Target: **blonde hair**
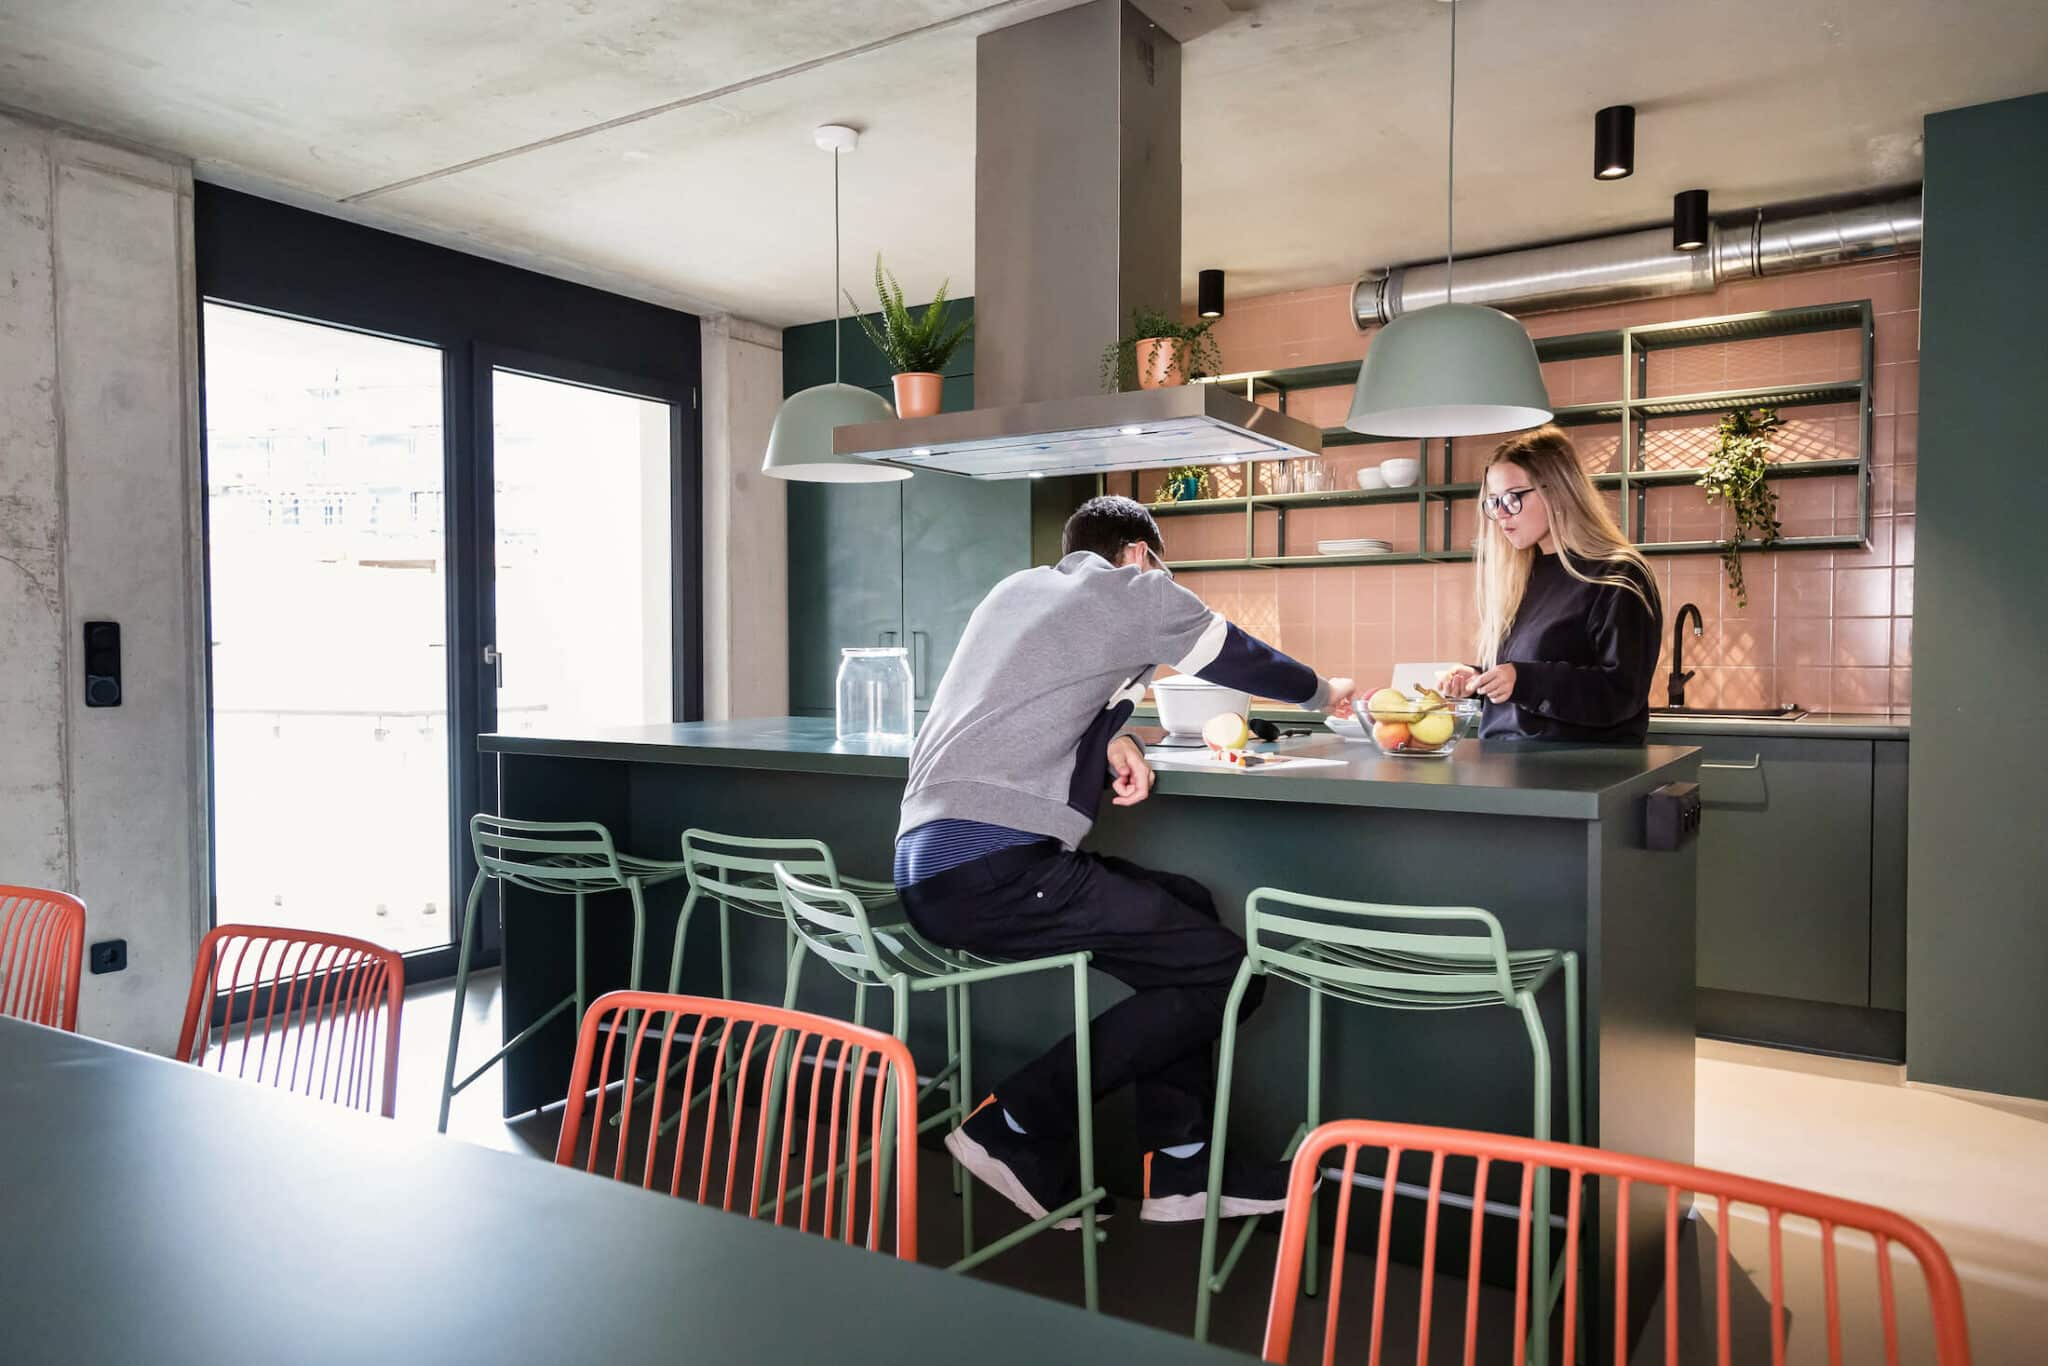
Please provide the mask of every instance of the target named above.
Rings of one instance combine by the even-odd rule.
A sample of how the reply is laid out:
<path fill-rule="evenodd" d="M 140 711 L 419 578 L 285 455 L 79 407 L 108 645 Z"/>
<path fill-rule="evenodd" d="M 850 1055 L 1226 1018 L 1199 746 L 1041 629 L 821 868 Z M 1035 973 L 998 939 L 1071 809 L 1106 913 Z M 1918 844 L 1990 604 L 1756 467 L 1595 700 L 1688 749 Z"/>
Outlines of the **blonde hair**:
<path fill-rule="evenodd" d="M 1496 449 L 1487 466 L 1517 464 L 1545 499 L 1550 528 L 1564 572 L 1581 582 L 1623 588 L 1637 596 L 1654 615 L 1661 610 L 1655 579 L 1644 557 L 1626 537 L 1587 478 L 1570 438 L 1553 424 L 1508 437 Z M 1479 661 L 1484 668 L 1493 668 L 1518 612 L 1535 557 L 1535 547 L 1517 550 L 1482 509 L 1474 545 Z M 1632 566 L 1641 577 L 1624 572 Z M 1597 567 L 1591 574 L 1581 564 Z"/>

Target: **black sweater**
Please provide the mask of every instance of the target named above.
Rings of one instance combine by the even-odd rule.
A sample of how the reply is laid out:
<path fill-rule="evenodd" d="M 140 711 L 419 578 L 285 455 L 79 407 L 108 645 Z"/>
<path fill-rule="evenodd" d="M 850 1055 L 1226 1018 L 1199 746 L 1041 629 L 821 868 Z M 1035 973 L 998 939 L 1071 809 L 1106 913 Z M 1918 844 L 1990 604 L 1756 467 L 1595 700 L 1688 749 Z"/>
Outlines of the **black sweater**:
<path fill-rule="evenodd" d="M 1506 704 L 1485 703 L 1480 734 L 1488 738 L 1520 738 L 1640 744 L 1647 738 L 1650 687 L 1660 650 L 1661 614 L 1625 588 L 1581 582 L 1567 573 L 1556 555 L 1539 552 L 1498 661 L 1516 666 L 1513 695 Z M 1634 566 L 1577 561 L 1590 576 L 1622 575 L 1641 583 L 1644 577 Z"/>

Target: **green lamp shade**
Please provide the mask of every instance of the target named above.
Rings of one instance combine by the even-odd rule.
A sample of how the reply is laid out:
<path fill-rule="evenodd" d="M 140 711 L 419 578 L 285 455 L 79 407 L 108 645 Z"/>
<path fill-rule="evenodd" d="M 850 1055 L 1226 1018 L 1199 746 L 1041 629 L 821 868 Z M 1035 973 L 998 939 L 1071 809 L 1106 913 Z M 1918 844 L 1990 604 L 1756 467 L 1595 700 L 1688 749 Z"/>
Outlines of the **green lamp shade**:
<path fill-rule="evenodd" d="M 835 427 L 891 420 L 895 415 L 888 401 L 865 389 L 837 382 L 810 387 L 786 398 L 774 419 L 762 468 L 764 475 L 809 482 L 845 483 L 897 481 L 911 477 L 911 469 L 833 454 L 833 433 Z"/>
<path fill-rule="evenodd" d="M 1503 312 L 1479 305 L 1450 303 L 1424 308 L 1395 319 L 1373 338 L 1360 372 L 1346 427 L 1360 433 L 1397 437 L 1449 437 L 1519 431 L 1547 423 L 1553 412 L 1533 343 L 1521 325 Z"/>

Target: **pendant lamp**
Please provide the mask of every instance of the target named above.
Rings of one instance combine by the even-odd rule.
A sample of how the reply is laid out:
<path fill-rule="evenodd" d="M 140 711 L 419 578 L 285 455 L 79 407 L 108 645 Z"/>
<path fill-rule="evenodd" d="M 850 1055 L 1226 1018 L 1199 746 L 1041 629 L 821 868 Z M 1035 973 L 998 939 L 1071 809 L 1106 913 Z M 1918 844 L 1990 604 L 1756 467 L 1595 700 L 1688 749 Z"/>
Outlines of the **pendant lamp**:
<path fill-rule="evenodd" d="M 762 467 L 764 475 L 807 482 L 842 483 L 899 481 L 911 477 L 910 469 L 833 454 L 832 434 L 835 427 L 889 420 L 895 416 L 890 404 L 872 391 L 841 382 L 842 291 L 840 287 L 839 157 L 858 146 L 858 130 L 840 125 L 823 125 L 813 132 L 817 146 L 833 153 L 834 254 L 834 382 L 807 388 L 785 399 L 774 418 Z"/>
<path fill-rule="evenodd" d="M 1532 341 L 1518 321 L 1494 308 L 1452 302 L 1454 170 L 1456 18 L 1458 3 L 1451 3 L 1450 146 L 1447 155 L 1447 237 L 1444 303 L 1404 313 L 1375 334 L 1362 364 L 1346 427 L 1365 434 L 1416 438 L 1464 436 L 1522 430 L 1548 422 L 1553 412 Z"/>

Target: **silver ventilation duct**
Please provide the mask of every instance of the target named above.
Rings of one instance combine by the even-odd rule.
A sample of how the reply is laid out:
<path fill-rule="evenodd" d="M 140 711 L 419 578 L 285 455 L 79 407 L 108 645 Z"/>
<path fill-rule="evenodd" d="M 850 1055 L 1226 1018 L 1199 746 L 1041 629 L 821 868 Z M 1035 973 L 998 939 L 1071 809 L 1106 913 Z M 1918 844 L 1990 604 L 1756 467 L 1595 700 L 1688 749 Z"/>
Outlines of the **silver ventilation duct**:
<path fill-rule="evenodd" d="M 1922 199 L 1916 193 L 1883 203 L 1824 211 L 1773 221 L 1763 212 L 1745 227 L 1714 226 L 1706 249 L 1689 253 L 1672 250 L 1670 228 L 1666 227 L 1456 261 L 1452 302 L 1481 304 L 1522 313 L 1710 291 L 1725 282 L 1918 249 L 1922 232 Z M 1359 328 L 1383 324 L 1410 311 L 1446 302 L 1444 264 L 1403 267 L 1363 277 L 1354 286 L 1351 304 Z"/>

